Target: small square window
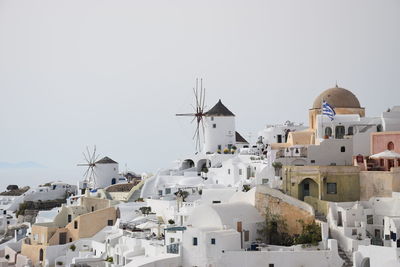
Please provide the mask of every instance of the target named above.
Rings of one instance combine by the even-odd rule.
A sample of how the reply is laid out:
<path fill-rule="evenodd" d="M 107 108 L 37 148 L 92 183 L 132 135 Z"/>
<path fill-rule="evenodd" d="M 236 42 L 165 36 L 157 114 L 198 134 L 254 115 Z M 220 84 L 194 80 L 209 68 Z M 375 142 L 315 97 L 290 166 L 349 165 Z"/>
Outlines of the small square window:
<path fill-rule="evenodd" d="M 211 244 L 214 245 L 216 244 L 216 242 L 215 238 L 211 238 Z"/>
<path fill-rule="evenodd" d="M 193 237 L 193 246 L 197 246 L 198 245 L 198 241 L 197 237 Z"/>
<path fill-rule="evenodd" d="M 337 194 L 337 184 L 335 183 L 327 183 L 327 194 Z"/>
<path fill-rule="evenodd" d="M 175 239 L 174 238 L 170 238 L 170 243 L 174 243 L 175 241 Z"/>
<path fill-rule="evenodd" d="M 216 128 L 216 124 L 213 124 L 213 128 Z"/>
<path fill-rule="evenodd" d="M 311 163 L 315 163 L 315 160 L 311 160 Z"/>
<path fill-rule="evenodd" d="M 166 188 L 165 190 L 165 194 L 171 194 L 171 188 Z"/>
<path fill-rule="evenodd" d="M 108 226 L 113 226 L 114 224 L 113 225 L 113 220 L 108 220 L 107 222 Z"/>
<path fill-rule="evenodd" d="M 345 146 L 342 146 L 340 150 L 341 152 L 345 152 Z"/>

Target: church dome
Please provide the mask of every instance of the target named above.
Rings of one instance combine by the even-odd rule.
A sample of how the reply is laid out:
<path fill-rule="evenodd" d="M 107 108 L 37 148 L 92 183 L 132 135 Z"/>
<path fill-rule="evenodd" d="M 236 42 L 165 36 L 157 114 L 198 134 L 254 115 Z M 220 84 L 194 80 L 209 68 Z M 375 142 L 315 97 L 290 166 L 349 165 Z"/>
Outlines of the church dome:
<path fill-rule="evenodd" d="M 322 101 L 326 101 L 330 105 L 334 107 L 335 108 L 361 108 L 360 103 L 356 96 L 350 91 L 346 89 L 336 86 L 336 87 L 328 89 L 321 93 L 315 100 L 313 104 L 313 109 L 320 109 L 322 104 Z"/>

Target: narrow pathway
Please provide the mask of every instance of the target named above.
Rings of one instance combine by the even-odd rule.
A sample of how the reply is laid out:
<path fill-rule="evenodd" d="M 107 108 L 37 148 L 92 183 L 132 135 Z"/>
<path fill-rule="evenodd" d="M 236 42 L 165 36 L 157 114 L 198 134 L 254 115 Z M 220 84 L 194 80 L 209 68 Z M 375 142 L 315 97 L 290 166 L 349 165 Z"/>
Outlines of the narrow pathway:
<path fill-rule="evenodd" d="M 352 267 L 353 265 L 353 263 L 351 257 L 348 256 L 346 252 L 342 250 L 343 249 L 339 247 L 338 250 L 339 256 L 346 262 L 341 266 L 344 267 Z"/>

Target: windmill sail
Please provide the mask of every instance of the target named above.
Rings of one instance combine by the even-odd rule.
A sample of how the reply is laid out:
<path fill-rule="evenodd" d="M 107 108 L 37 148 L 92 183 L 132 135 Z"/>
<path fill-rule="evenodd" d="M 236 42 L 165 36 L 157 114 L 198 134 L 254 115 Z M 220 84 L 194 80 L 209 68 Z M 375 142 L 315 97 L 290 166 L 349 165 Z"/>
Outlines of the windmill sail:
<path fill-rule="evenodd" d="M 199 85 L 199 79 L 196 79 L 196 83 L 194 89 L 193 87 L 193 91 L 195 99 L 195 106 L 192 105 L 193 109 L 194 109 L 194 113 L 186 113 L 176 114 L 176 116 L 184 116 L 193 117 L 192 121 L 191 122 L 192 124 L 195 120 L 196 122 L 196 126 L 194 134 L 192 139 L 195 141 L 195 148 L 198 153 L 201 149 L 201 137 L 200 132 L 201 130 L 203 137 L 205 130 L 204 125 L 203 118 L 205 115 L 204 108 L 205 110 L 205 88 L 203 88 L 203 82 L 201 78 L 200 81 L 200 88 Z"/>

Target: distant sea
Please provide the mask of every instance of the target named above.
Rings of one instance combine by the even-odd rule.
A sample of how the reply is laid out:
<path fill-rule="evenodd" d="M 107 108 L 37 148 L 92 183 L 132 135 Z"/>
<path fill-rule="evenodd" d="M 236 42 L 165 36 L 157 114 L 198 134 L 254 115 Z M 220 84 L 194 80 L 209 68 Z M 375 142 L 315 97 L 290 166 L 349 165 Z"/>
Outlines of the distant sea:
<path fill-rule="evenodd" d="M 56 181 L 61 181 L 76 185 L 78 181 L 82 180 L 82 177 L 85 170 L 81 168 L 75 167 L 71 167 L 70 169 L 62 168 L 52 168 L 46 167 L 34 162 L 22 162 L 16 163 L 0 162 L 0 192 L 4 191 L 8 185 L 15 184 L 19 186 L 19 187 L 26 186 L 34 187 L 47 182 Z"/>

